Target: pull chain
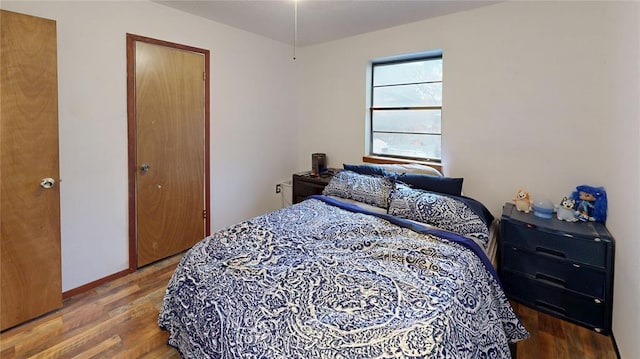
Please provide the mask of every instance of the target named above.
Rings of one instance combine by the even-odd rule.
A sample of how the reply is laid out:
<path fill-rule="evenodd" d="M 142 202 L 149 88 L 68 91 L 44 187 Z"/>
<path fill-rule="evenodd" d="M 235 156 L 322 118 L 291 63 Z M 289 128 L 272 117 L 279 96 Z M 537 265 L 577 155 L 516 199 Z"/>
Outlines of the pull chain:
<path fill-rule="evenodd" d="M 297 30 L 298 24 L 297 26 L 298 18 L 298 1 L 294 0 L 294 28 L 293 49 L 293 60 L 296 60 L 297 38 Z"/>

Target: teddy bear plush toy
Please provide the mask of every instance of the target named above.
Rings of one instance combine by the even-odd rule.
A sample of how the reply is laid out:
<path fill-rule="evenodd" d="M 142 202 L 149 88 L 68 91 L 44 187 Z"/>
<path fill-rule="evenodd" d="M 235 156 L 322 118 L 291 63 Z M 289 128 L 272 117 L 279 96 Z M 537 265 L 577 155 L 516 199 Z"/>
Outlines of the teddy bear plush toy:
<path fill-rule="evenodd" d="M 575 204 L 575 200 L 568 198 L 566 195 L 562 200 L 560 204 L 557 208 L 557 219 L 570 222 L 574 222 L 578 220 L 576 217 L 574 208 Z"/>
<path fill-rule="evenodd" d="M 531 210 L 532 201 L 531 200 L 528 192 L 521 189 L 516 192 L 516 197 L 513 198 L 513 202 L 514 202 L 517 210 L 522 212 L 529 213 Z"/>

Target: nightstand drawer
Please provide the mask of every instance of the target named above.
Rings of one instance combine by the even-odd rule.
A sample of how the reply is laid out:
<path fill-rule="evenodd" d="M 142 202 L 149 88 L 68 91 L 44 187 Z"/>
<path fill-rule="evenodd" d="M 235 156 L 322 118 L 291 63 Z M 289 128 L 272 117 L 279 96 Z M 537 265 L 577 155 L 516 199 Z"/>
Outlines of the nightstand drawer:
<path fill-rule="evenodd" d="M 504 286 L 509 292 L 509 296 L 518 301 L 537 309 L 578 323 L 592 328 L 601 333 L 607 333 L 610 329 L 606 324 L 605 317 L 606 305 L 600 300 L 574 293 L 552 286 L 506 271 L 504 271 L 501 279 Z"/>
<path fill-rule="evenodd" d="M 306 182 L 305 181 L 304 185 L 297 186 L 296 191 L 296 195 L 304 197 L 309 197 L 307 196 L 322 194 L 323 190 L 325 186 L 317 184 Z"/>
<path fill-rule="evenodd" d="M 605 281 L 606 277 L 605 272 L 585 267 L 578 264 L 567 261 L 559 260 L 521 250 L 512 246 L 505 246 L 503 250 L 503 258 L 502 265 L 504 270 L 513 271 L 518 272 L 538 281 L 562 288 L 568 289 L 586 294 L 598 298 L 605 299 Z"/>
<path fill-rule="evenodd" d="M 293 175 L 292 186 L 292 195 L 293 203 L 298 203 L 312 195 L 320 195 L 333 176 L 339 170 L 333 169 L 329 169 L 326 173 L 319 176 L 314 176 L 309 172 L 297 173 Z"/>
<path fill-rule="evenodd" d="M 503 223 L 502 230 L 502 234 L 506 245 L 520 248 L 543 255 L 554 257 L 591 265 L 602 268 L 605 268 L 607 264 L 607 246 L 606 242 L 592 239 L 575 238 L 568 234 L 558 233 L 552 233 L 536 229 L 535 226 L 522 224 L 511 222 Z"/>

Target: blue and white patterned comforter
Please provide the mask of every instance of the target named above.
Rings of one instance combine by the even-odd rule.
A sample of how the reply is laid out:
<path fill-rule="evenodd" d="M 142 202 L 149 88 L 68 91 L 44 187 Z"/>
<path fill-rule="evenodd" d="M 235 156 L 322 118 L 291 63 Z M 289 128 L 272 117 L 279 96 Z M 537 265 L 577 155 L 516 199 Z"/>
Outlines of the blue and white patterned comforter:
<path fill-rule="evenodd" d="M 169 343 L 177 348 L 185 358 L 460 358 L 510 358 L 508 343 L 526 338 L 528 333 L 515 315 L 491 269 L 478 256 L 483 250 L 471 250 L 462 244 L 476 245 L 471 241 L 454 242 L 431 234 L 422 234 L 370 215 L 345 210 L 316 199 L 310 199 L 298 204 L 239 223 L 202 240 L 187 253 L 177 268 L 168 286 L 158 321 L 161 328 L 170 331 Z"/>

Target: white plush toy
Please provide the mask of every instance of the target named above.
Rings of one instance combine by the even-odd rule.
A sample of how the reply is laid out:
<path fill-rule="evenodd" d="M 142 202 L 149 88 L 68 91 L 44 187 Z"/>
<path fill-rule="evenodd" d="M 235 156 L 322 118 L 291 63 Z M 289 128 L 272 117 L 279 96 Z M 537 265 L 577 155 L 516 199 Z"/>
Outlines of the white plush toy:
<path fill-rule="evenodd" d="M 566 195 L 562 200 L 560 204 L 557 208 L 557 219 L 570 222 L 574 222 L 578 220 L 576 217 L 576 213 L 574 209 L 575 203 L 575 199 L 569 199 Z"/>

